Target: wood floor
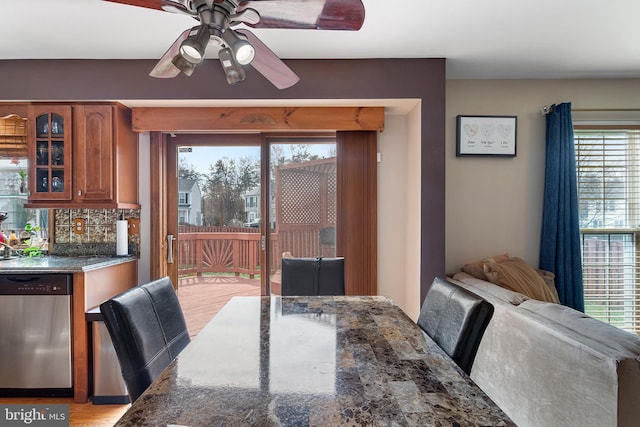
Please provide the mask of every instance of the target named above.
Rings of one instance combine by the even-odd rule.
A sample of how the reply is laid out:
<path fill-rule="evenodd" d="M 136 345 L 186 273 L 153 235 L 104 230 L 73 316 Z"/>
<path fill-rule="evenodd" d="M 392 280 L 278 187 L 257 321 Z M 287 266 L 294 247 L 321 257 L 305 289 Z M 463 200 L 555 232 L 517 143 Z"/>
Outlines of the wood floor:
<path fill-rule="evenodd" d="M 224 305 L 232 296 L 260 296 L 260 279 L 250 279 L 239 277 L 206 276 L 200 277 L 181 278 L 179 284 L 178 295 L 185 317 L 190 335 L 195 336 Z M 0 404 L 19 404 L 23 403 L 42 404 L 68 404 L 70 412 L 70 426 L 89 426 L 93 427 L 112 426 L 128 410 L 129 405 L 94 405 L 90 403 L 82 404 L 74 403 L 72 398 L 0 398 Z"/>
<path fill-rule="evenodd" d="M 259 296 L 261 291 L 260 284 L 260 279 L 253 279 L 231 276 L 204 276 L 202 277 L 193 277 L 181 278 L 179 282 L 178 295 L 185 317 L 190 336 L 195 336 L 233 296 Z"/>

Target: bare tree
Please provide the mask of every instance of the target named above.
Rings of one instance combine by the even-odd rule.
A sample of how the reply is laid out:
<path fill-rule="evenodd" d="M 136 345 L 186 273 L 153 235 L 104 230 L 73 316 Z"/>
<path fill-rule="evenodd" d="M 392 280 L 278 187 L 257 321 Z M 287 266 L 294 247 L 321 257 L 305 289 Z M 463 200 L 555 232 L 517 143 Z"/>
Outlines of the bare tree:
<path fill-rule="evenodd" d="M 221 226 L 233 225 L 242 222 L 244 215 L 244 204 L 243 193 L 257 186 L 259 182 L 259 168 L 257 162 L 248 158 L 242 157 L 238 161 L 224 157 L 209 167 L 209 172 L 205 177 L 203 200 L 204 210 L 204 218 L 206 225 Z"/>

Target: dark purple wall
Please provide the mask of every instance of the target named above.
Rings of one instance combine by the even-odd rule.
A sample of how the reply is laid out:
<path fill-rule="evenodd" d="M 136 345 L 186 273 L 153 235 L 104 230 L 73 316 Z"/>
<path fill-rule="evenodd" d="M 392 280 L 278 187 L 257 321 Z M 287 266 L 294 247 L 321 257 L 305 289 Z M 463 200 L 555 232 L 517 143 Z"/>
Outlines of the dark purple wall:
<path fill-rule="evenodd" d="M 234 86 L 227 85 L 218 62 L 210 61 L 201 64 L 191 77 L 180 76 L 174 79 L 155 79 L 148 76 L 156 61 L 152 60 L 0 60 L 0 101 L 74 101 L 78 100 L 161 99 L 339 99 L 421 98 L 422 183 L 421 273 L 421 299 L 434 276 L 444 274 L 445 228 L 445 59 L 363 59 L 359 60 L 290 60 L 284 61 L 302 78 L 299 83 L 287 90 L 278 90 L 252 69 L 248 70 L 246 80 Z"/>

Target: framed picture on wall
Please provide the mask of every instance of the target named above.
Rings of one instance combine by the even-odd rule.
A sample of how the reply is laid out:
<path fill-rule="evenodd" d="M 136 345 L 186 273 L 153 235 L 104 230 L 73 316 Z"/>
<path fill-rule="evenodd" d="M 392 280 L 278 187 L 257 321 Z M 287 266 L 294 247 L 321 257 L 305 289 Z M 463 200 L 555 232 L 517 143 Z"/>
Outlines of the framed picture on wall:
<path fill-rule="evenodd" d="M 471 116 L 457 115 L 456 156 L 491 156 L 516 157 L 516 134 L 517 116 Z"/>

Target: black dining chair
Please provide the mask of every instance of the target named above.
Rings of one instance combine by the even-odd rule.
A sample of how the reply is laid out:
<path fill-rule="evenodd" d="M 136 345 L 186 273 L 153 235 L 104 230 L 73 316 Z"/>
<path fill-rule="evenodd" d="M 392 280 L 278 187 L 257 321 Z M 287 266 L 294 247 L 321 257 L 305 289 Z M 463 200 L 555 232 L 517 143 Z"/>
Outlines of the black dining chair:
<path fill-rule="evenodd" d="M 172 283 L 168 276 L 164 278 L 130 289 L 106 301 L 100 305 L 101 314 L 114 346 L 131 401 L 134 402 L 155 379 L 189 343 L 190 339 L 181 307 Z"/>
<path fill-rule="evenodd" d="M 318 295 L 334 295 L 336 296 L 345 295 L 344 262 L 344 257 L 337 257 L 335 258 L 320 258 L 319 266 L 319 270 L 318 287 L 319 285 Z"/>
<path fill-rule="evenodd" d="M 449 355 L 463 371 L 469 374 L 483 334 L 493 314 L 493 306 L 487 301 L 464 288 L 440 277 L 436 277 L 427 293 L 421 309 L 417 323 L 419 327 Z"/>
<path fill-rule="evenodd" d="M 282 296 L 316 296 L 345 295 L 344 264 L 344 258 L 340 257 L 334 258 L 282 258 L 281 273 L 281 292 Z"/>

